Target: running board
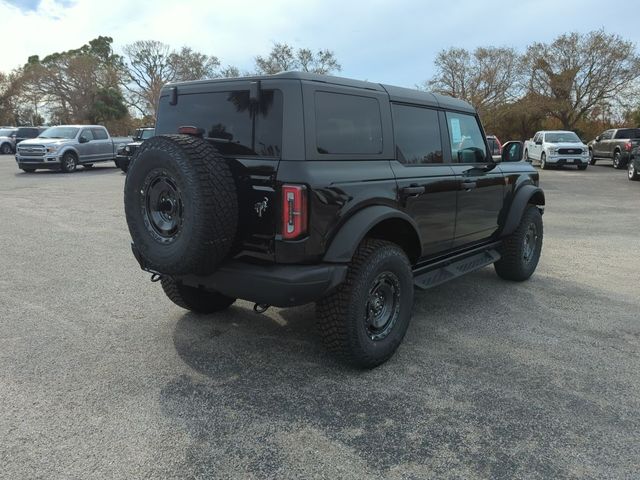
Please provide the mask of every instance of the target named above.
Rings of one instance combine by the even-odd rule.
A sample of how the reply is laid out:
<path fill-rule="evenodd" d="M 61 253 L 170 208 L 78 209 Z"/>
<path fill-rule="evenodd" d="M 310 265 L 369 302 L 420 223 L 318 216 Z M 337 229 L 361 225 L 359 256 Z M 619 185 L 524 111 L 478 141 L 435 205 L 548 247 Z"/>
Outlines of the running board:
<path fill-rule="evenodd" d="M 424 273 L 417 274 L 414 278 L 414 285 L 419 288 L 426 290 L 468 273 L 479 269 L 498 261 L 501 257 L 500 253 L 494 249 L 489 249 L 457 260 L 453 260 L 445 264 L 439 263 L 433 266 L 433 269 L 429 269 Z M 421 271 L 426 270 L 422 267 Z"/>

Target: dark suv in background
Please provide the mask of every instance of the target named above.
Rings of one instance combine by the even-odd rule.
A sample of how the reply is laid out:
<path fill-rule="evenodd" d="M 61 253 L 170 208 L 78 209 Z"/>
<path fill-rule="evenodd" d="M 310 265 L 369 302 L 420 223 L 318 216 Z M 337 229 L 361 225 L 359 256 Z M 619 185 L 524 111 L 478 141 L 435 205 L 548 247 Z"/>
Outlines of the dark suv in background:
<path fill-rule="evenodd" d="M 18 127 L 14 135 L 15 144 L 14 147 L 24 140 L 31 139 L 38 137 L 41 133 L 49 127 Z"/>
<path fill-rule="evenodd" d="M 156 130 L 152 127 L 142 127 L 144 128 L 139 128 L 135 131 L 132 139 L 133 141 L 122 146 L 118 149 L 115 161 L 116 166 L 126 173 L 130 165 L 131 161 L 141 144 L 146 140 L 154 136 Z"/>
<path fill-rule="evenodd" d="M 410 321 L 415 287 L 427 289 L 493 263 L 500 277 L 521 282 L 532 276 L 541 254 L 543 232 L 542 210 L 545 200 L 536 169 L 522 160 L 522 145 L 518 142 L 506 143 L 501 160 L 493 160 L 479 117 L 469 104 L 449 97 L 414 90 L 330 76 L 291 72 L 270 76 L 200 81 L 168 85 L 161 91 L 155 135 L 141 145 L 126 178 L 124 203 L 134 254 L 142 268 L 152 273 L 173 303 L 195 312 L 210 313 L 228 308 L 238 297 L 255 303 L 256 310 L 316 302 L 319 329 L 329 349 L 357 366 L 372 367 L 388 360 L 403 339 Z"/>

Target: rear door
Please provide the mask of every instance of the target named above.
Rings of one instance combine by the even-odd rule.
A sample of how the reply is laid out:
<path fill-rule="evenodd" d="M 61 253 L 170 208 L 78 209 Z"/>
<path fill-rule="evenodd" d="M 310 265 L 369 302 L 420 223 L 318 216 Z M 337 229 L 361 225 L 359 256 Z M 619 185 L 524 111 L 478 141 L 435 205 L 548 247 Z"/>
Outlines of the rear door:
<path fill-rule="evenodd" d="M 91 129 L 94 139 L 94 144 L 96 156 L 93 160 L 100 161 L 112 160 L 114 156 L 113 149 L 113 144 L 107 133 L 106 129 L 102 128 L 93 128 Z"/>
<path fill-rule="evenodd" d="M 457 182 L 454 170 L 450 165 L 451 157 L 442 149 L 446 141 L 441 132 L 447 128 L 441 129 L 440 117 L 436 109 L 415 105 L 391 104 L 395 142 L 395 160 L 391 164 L 398 186 L 400 204 L 405 212 L 415 220 L 421 234 L 423 255 L 428 256 L 450 249 L 454 240 L 456 209 Z"/>
<path fill-rule="evenodd" d="M 285 92 L 290 98 L 301 91 L 299 85 L 271 80 L 261 81 L 258 98 L 252 101 L 249 91 L 259 84 L 250 80 L 204 83 L 164 88 L 159 103 L 156 131 L 157 135 L 178 133 L 181 126 L 193 126 L 202 129 L 204 138 L 216 148 L 229 164 L 237 181 L 239 209 L 239 221 L 235 254 L 250 256 L 272 261 L 275 257 L 275 240 L 278 202 L 279 198 L 276 189 L 276 176 L 280 159 L 283 154 L 283 109 Z M 302 128 L 298 121 L 299 133 L 295 130 L 296 138 L 302 137 Z"/>
<path fill-rule="evenodd" d="M 487 240 L 497 232 L 499 215 L 504 202 L 504 175 L 492 162 L 478 118 L 473 114 L 446 111 L 445 116 L 453 168 L 458 182 L 456 227 L 454 243 L 454 248 Z"/>

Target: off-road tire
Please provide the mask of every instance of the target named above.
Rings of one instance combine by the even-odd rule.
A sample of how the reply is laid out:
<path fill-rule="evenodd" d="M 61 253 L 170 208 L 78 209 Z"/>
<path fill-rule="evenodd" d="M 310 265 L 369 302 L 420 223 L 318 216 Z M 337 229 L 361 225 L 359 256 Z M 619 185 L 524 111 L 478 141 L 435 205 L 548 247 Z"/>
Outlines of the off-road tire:
<path fill-rule="evenodd" d="M 71 152 L 66 152 L 63 156 L 61 160 L 61 171 L 64 173 L 70 173 L 76 170 L 78 164 L 78 160 L 75 154 Z"/>
<path fill-rule="evenodd" d="M 519 225 L 514 232 L 503 240 L 503 244 L 501 250 L 501 259 L 493 264 L 497 274 L 503 279 L 515 281 L 524 281 L 531 277 L 535 270 L 539 261 L 541 253 L 543 240 L 543 227 L 542 216 L 538 208 L 534 205 L 528 205 L 522 217 Z M 532 253 L 528 260 L 525 256 L 525 238 L 532 223 L 535 226 L 537 237 Z"/>
<path fill-rule="evenodd" d="M 402 341 L 410 322 L 414 291 L 413 278 L 410 263 L 404 251 L 396 244 L 384 240 L 365 239 L 358 248 L 352 259 L 345 281 L 331 293 L 316 303 L 316 313 L 318 329 L 329 351 L 341 358 L 348 364 L 362 368 L 372 368 L 385 362 L 392 356 Z M 389 330 L 384 337 L 374 340 L 371 336 L 366 324 L 367 310 L 375 282 L 381 276 L 389 273 L 396 279 L 399 287 L 397 300 L 398 314 L 395 321 L 389 324 Z"/>
<path fill-rule="evenodd" d="M 212 273 L 227 256 L 234 242 L 238 223 L 238 201 L 235 182 L 228 164 L 211 144 L 199 138 L 183 135 L 160 135 L 145 141 L 136 155 L 136 160 L 130 166 L 125 183 L 124 202 L 127 222 L 132 239 L 146 267 L 152 270 L 171 275 L 191 273 L 204 275 Z M 178 218 L 176 231 L 163 235 L 158 229 L 158 221 L 154 222 L 153 208 L 166 208 L 151 205 L 150 194 L 151 185 L 159 177 L 175 187 L 175 195 L 172 199 L 171 214 Z"/>
<path fill-rule="evenodd" d="M 628 179 L 631 181 L 636 181 L 640 180 L 640 173 L 636 167 L 635 168 L 635 163 L 633 159 L 629 161 L 628 166 Z"/>
<path fill-rule="evenodd" d="M 172 278 L 164 276 L 161 280 L 161 285 L 166 295 L 172 302 L 181 307 L 196 313 L 205 314 L 214 313 L 225 309 L 232 305 L 236 299 L 218 293 L 184 285 L 173 280 Z"/>

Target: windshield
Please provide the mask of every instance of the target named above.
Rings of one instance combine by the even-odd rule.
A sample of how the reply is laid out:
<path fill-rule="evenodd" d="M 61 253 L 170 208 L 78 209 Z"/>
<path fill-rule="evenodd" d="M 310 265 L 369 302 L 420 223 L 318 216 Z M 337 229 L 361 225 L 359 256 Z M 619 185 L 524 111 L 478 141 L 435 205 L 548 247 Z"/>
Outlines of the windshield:
<path fill-rule="evenodd" d="M 53 127 L 46 130 L 39 135 L 39 138 L 51 138 L 70 139 L 74 139 L 79 129 L 75 127 Z"/>
<path fill-rule="evenodd" d="M 153 137 L 155 132 L 154 129 L 136 129 L 135 133 L 133 138 L 137 140 L 145 140 L 150 138 Z"/>
<path fill-rule="evenodd" d="M 16 132 L 16 130 L 14 129 L 0 129 L 0 137 L 6 137 L 10 136 Z"/>
<path fill-rule="evenodd" d="M 565 143 L 563 142 L 572 143 L 581 143 L 580 138 L 573 132 L 558 132 L 554 133 L 545 133 L 545 142 L 552 143 Z"/>

